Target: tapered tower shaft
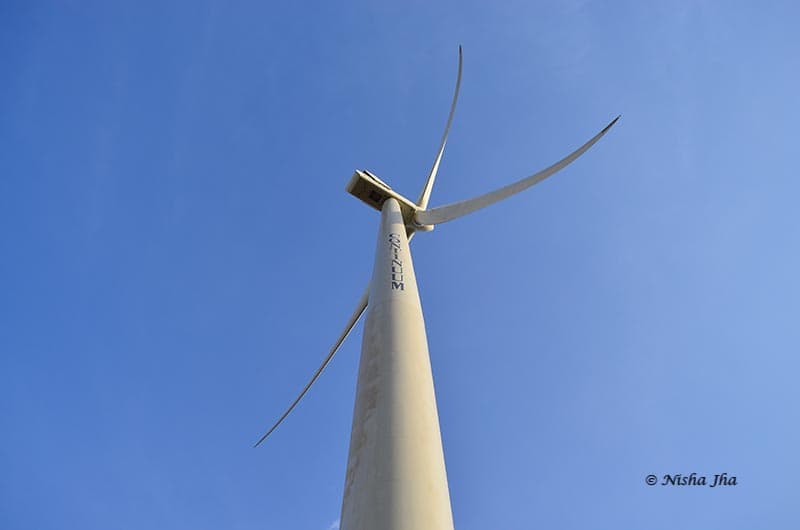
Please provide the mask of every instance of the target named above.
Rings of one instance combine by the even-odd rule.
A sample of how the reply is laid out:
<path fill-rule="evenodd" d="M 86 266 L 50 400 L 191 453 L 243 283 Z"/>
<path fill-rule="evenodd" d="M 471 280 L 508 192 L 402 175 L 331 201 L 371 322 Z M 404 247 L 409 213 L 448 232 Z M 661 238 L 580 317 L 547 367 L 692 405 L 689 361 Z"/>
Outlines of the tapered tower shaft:
<path fill-rule="evenodd" d="M 398 202 L 390 197 L 383 204 L 362 347 L 341 518 L 341 530 L 452 530 L 453 523 L 429 355 L 422 311 L 405 227 Z"/>

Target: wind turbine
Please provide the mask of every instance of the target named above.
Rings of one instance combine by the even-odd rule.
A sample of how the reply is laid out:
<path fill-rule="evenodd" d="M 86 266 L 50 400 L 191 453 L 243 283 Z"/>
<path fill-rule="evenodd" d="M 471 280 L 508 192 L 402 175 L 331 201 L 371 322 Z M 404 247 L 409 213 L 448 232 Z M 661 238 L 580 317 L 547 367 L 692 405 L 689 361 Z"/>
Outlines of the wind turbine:
<path fill-rule="evenodd" d="M 460 89 L 462 69 L 462 52 L 459 46 L 458 75 L 449 114 L 435 159 L 419 198 L 414 202 L 401 195 L 368 170 L 356 170 L 345 190 L 381 213 L 372 278 L 340 335 L 319 367 L 297 397 L 255 445 L 261 444 L 291 412 L 324 370 L 368 306 L 365 322 L 340 523 L 341 530 L 426 530 L 453 529 L 453 522 L 424 322 L 409 243 L 416 232 L 433 230 L 435 225 L 459 218 L 523 191 L 567 166 L 594 145 L 618 120 L 618 116 L 580 147 L 556 163 L 532 175 L 477 197 L 428 210 L 428 203 L 452 122 Z"/>

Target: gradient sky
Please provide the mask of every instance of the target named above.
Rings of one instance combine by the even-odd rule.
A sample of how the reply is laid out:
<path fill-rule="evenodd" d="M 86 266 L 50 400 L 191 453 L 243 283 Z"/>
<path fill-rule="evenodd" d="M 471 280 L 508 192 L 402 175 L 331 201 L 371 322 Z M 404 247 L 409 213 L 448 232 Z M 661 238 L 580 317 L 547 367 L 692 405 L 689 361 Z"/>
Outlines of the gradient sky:
<path fill-rule="evenodd" d="M 456 529 L 799 529 L 800 455 L 800 235 L 797 151 L 800 116 L 800 10 L 794 2 L 157 2 L 48 2 L 4 0 L 0 7 L 0 526 L 4 529 L 337 529 L 362 331 L 359 325 L 326 373 L 286 423 L 258 450 L 250 447 L 305 383 L 341 329 L 370 275 L 379 214 L 342 191 L 354 168 L 370 169 L 403 194 L 416 198 L 435 154 L 455 80 L 458 44 L 465 48 L 462 95 L 431 206 L 468 198 L 547 166 L 583 142 L 619 113 L 623 118 L 604 139 L 566 170 L 518 197 L 414 238 L 413 250 L 428 331 Z M 739 485 L 727 488 L 646 486 L 646 474 L 735 474 Z"/>

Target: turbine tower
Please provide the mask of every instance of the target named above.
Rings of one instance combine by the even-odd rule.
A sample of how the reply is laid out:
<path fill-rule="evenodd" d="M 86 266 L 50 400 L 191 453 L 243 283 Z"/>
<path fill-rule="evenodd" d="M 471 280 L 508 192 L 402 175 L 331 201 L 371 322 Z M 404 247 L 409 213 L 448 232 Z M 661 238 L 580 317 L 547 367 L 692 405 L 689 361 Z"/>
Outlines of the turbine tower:
<path fill-rule="evenodd" d="M 321 374 L 368 306 L 364 329 L 340 524 L 341 530 L 453 530 L 453 522 L 424 322 L 409 243 L 416 232 L 433 230 L 434 226 L 461 217 L 525 190 L 568 165 L 595 144 L 618 121 L 619 115 L 587 142 L 558 162 L 530 176 L 475 198 L 432 209 L 427 208 L 433 185 L 444 150 L 459 94 L 462 70 L 462 54 L 460 46 L 457 80 L 448 118 L 437 154 L 419 198 L 415 203 L 402 196 L 369 171 L 356 170 L 345 190 L 381 212 L 372 278 L 344 329 L 320 366 L 294 401 L 255 445 L 261 444 L 289 414 Z"/>

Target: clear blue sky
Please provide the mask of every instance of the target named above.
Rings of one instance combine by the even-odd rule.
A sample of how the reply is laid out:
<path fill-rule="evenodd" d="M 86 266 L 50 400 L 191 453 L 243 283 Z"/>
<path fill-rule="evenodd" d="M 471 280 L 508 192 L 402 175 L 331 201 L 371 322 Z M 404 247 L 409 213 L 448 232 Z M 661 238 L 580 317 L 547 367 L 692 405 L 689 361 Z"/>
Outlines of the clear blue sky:
<path fill-rule="evenodd" d="M 321 380 L 287 422 L 258 450 L 250 446 L 302 386 L 342 327 L 370 274 L 378 214 L 342 191 L 354 168 L 368 168 L 407 196 L 417 196 L 438 145 L 455 79 L 458 44 L 464 45 L 463 92 L 431 205 L 467 198 L 542 168 L 575 148 L 620 112 L 624 116 L 610 134 L 570 168 L 519 197 L 416 237 L 413 247 L 430 342 L 455 522 L 458 529 L 797 529 L 800 471 L 800 235 L 797 149 L 800 118 L 800 10 L 794 2 L 286 2 L 2 2 L 0 10 L 0 525 L 4 529 L 330 529 L 339 517 L 361 333 L 360 325 Z M 646 486 L 647 473 L 735 474 L 739 485 L 726 488 Z"/>

